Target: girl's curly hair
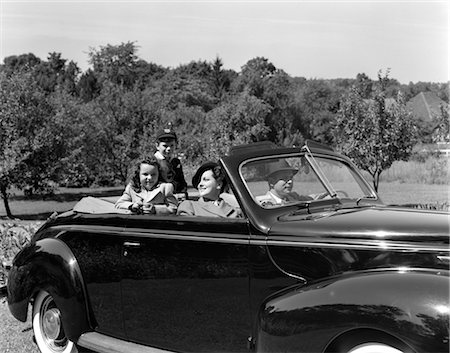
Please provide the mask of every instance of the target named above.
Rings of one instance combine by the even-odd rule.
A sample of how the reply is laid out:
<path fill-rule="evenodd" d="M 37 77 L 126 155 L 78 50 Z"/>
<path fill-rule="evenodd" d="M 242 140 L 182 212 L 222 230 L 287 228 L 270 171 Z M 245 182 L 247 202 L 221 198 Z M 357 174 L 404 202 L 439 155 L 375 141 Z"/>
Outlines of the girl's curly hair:
<path fill-rule="evenodd" d="M 141 191 L 140 174 L 140 168 L 142 164 L 146 164 L 151 165 L 156 167 L 158 171 L 158 179 L 157 184 L 158 184 L 164 181 L 161 173 L 161 169 L 159 164 L 156 158 L 152 156 L 148 156 L 150 157 L 145 157 L 137 160 L 133 163 L 130 175 L 130 184 L 132 189 L 137 192 Z"/>

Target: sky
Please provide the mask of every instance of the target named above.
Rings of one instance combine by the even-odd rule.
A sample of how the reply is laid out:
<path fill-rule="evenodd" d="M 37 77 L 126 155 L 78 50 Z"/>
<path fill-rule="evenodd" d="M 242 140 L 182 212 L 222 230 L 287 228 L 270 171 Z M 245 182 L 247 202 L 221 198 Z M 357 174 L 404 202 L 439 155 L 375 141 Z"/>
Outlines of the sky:
<path fill-rule="evenodd" d="M 50 52 L 61 53 L 62 58 L 76 62 L 83 72 L 89 68 L 88 53 L 92 49 L 134 41 L 138 49 L 137 55 L 145 61 L 172 68 L 198 60 L 211 62 L 217 57 L 221 58 L 225 68 L 239 72 L 248 61 L 256 57 L 263 57 L 293 77 L 312 79 L 355 78 L 358 73 L 364 73 L 372 79 L 377 79 L 377 73 L 389 71 L 389 76 L 405 84 L 412 82 L 449 82 L 449 1 L 367 0 L 342 1 L 338 0 L 318 1 L 255 1 L 212 0 L 204 1 L 157 1 L 143 0 L 139 1 L 31 0 L 0 0 L 0 59 L 2 64 L 5 57 L 31 53 L 46 61 Z"/>

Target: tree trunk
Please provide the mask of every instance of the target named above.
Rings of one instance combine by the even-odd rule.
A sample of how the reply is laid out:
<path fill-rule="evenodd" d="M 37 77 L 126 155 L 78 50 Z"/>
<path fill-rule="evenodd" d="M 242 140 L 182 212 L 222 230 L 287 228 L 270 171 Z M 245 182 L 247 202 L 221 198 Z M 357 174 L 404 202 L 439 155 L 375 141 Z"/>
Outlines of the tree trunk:
<path fill-rule="evenodd" d="M 0 187 L 0 192 L 3 200 L 6 213 L 6 215 L 7 217 L 12 219 L 13 217 L 9 205 L 7 191 L 6 186 L 2 185 Z"/>
<path fill-rule="evenodd" d="M 374 176 L 373 182 L 376 193 L 377 192 L 378 194 L 379 182 L 381 171 L 377 171 Z"/>
<path fill-rule="evenodd" d="M 373 173 L 369 170 L 367 170 L 370 174 L 372 178 L 372 185 L 376 192 L 377 192 L 378 186 L 376 179 L 376 172 L 373 172 Z"/>

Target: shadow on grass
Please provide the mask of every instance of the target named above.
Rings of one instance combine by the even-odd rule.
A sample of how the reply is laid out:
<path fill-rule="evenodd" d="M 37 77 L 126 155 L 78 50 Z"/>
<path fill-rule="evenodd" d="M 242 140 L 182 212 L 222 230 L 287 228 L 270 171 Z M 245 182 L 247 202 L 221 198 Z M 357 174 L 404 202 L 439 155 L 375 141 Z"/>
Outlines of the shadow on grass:
<path fill-rule="evenodd" d="M 13 195 L 8 199 L 11 201 L 36 201 L 40 200 L 45 201 L 68 202 L 73 201 L 77 201 L 84 197 L 90 196 L 97 197 L 102 197 L 115 196 L 119 194 L 123 191 L 124 187 L 113 187 L 115 188 L 99 189 L 66 189 L 62 192 L 57 192 L 52 194 L 40 195 L 25 195 L 21 194 L 17 195 Z"/>
<path fill-rule="evenodd" d="M 60 213 L 71 210 L 76 203 L 83 198 L 89 196 L 107 198 L 117 197 L 121 195 L 123 191 L 123 187 L 108 187 L 106 188 L 59 188 L 54 194 L 46 195 L 25 195 L 21 192 L 17 192 L 8 198 L 9 205 L 13 215 L 13 219 L 7 218 L 3 205 L 3 200 L 0 198 L 0 220 L 46 220 L 49 216 L 55 212 Z"/>
<path fill-rule="evenodd" d="M 0 220 L 4 220 L 8 221 L 15 220 L 25 220 L 29 221 L 38 220 L 46 220 L 55 212 L 46 212 L 35 214 L 20 214 L 16 212 L 13 216 L 15 217 L 12 219 L 10 219 L 6 217 L 0 217 Z M 57 213 L 61 213 L 63 212 L 59 212 Z"/>

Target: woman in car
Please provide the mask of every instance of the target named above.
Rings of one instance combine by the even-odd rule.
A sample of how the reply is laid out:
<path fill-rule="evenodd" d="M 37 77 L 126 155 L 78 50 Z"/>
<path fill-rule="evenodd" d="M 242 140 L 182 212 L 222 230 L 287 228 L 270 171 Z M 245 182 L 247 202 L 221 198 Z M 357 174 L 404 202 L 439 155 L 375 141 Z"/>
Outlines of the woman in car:
<path fill-rule="evenodd" d="M 227 186 L 224 173 L 222 169 L 218 163 L 209 161 L 199 167 L 192 179 L 192 183 L 193 187 L 198 189 L 199 195 L 198 201 L 190 200 L 183 201 L 179 206 L 177 211 L 177 215 L 198 216 L 232 218 L 240 218 L 242 215 L 240 208 L 232 206 L 222 199 L 220 195 L 225 191 Z"/>

